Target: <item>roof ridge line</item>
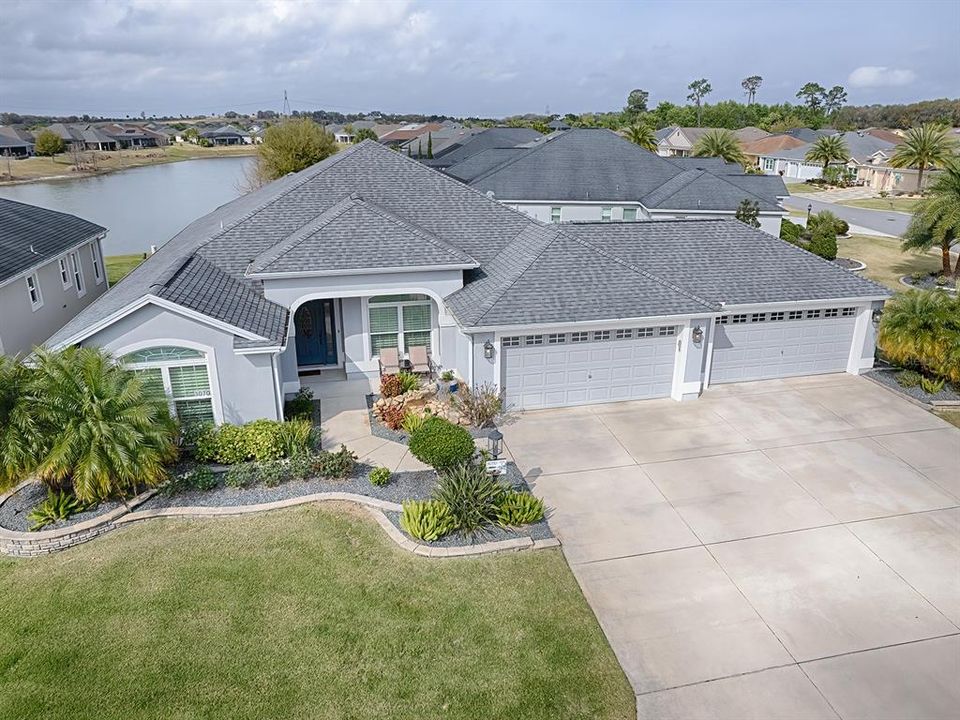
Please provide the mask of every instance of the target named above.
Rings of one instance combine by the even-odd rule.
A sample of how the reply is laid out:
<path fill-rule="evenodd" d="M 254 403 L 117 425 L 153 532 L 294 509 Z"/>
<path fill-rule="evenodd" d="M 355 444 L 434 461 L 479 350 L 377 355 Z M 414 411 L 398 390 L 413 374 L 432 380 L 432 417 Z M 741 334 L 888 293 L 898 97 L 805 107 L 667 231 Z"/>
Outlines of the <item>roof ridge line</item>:
<path fill-rule="evenodd" d="M 438 236 L 413 222 L 374 202 L 368 201 L 359 195 L 358 199 L 359 203 L 390 222 L 410 231 L 451 255 L 460 255 L 479 265 L 476 259 L 462 249 L 448 243 Z"/>
<path fill-rule="evenodd" d="M 566 131 L 555 137 L 544 136 L 544 141 L 537 145 L 527 148 L 518 148 L 525 151 L 518 154 L 515 158 L 509 159 L 502 163 L 473 178 L 470 182 L 472 183 L 484 179 L 490 175 L 512 165 L 522 159 L 547 146 L 551 143 L 559 140 L 568 135 Z M 487 150 L 494 149 L 489 147 Z"/>

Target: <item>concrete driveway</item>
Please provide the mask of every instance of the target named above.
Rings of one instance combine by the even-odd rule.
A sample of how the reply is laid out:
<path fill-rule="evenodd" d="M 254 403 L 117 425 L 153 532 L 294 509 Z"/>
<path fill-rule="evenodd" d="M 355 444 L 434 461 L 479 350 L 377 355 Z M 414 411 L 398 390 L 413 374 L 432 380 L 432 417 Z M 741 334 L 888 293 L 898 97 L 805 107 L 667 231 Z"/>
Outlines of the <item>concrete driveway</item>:
<path fill-rule="evenodd" d="M 717 386 L 695 402 L 657 400 L 525 413 L 504 429 L 508 450 L 552 511 L 551 524 L 580 583 L 637 694 L 639 717 L 665 719 L 955 718 L 960 697 L 960 431 L 866 379 L 842 375 Z"/>

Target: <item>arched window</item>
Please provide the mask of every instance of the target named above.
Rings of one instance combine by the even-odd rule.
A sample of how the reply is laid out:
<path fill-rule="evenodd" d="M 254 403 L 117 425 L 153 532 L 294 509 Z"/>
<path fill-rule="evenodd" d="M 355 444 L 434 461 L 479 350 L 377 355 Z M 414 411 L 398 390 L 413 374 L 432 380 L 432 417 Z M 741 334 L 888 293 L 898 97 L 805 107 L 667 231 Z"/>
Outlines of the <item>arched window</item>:
<path fill-rule="evenodd" d="M 433 306 L 429 296 L 421 294 L 403 294 L 373 297 L 369 299 L 369 321 L 372 357 L 378 357 L 381 348 L 397 348 L 401 354 L 408 352 L 410 347 L 419 346 L 426 346 L 429 351 L 431 344 L 431 330 L 433 326 Z"/>
<path fill-rule="evenodd" d="M 142 349 L 125 355 L 122 360 L 125 365 L 142 376 L 147 389 L 167 399 L 171 414 L 184 424 L 215 421 L 207 358 L 205 353 L 189 348 L 170 346 L 160 346 Z"/>

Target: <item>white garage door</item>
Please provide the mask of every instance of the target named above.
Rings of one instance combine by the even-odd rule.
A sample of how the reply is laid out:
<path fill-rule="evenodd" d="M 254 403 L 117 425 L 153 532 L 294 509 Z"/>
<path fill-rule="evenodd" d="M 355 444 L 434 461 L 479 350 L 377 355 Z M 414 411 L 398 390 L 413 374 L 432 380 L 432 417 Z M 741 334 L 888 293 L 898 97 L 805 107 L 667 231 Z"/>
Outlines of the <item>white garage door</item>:
<path fill-rule="evenodd" d="M 730 315 L 717 320 L 710 383 L 723 383 L 846 371 L 858 308 L 848 307 Z"/>
<path fill-rule="evenodd" d="M 676 326 L 663 326 L 563 333 L 547 333 L 502 338 L 507 404 L 516 409 L 532 409 L 670 396 L 676 345 Z"/>

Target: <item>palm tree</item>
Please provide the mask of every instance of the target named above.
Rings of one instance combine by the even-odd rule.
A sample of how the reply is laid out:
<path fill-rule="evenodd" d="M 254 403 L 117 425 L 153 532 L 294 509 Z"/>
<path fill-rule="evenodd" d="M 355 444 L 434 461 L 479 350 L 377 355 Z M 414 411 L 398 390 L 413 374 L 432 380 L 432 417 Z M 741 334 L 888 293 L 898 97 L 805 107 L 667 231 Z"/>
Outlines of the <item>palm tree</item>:
<path fill-rule="evenodd" d="M 654 130 L 648 125 L 644 123 L 639 123 L 629 126 L 626 130 L 626 137 L 633 143 L 649 151 L 654 152 L 657 146 L 657 139 Z"/>
<path fill-rule="evenodd" d="M 91 502 L 116 494 L 126 494 L 141 485 L 155 485 L 167 476 L 163 465 L 176 458 L 175 426 L 168 414 L 165 402 L 146 392 L 142 380 L 135 374 L 115 364 L 110 355 L 98 349 L 73 347 L 56 353 L 41 349 L 36 352 L 36 365 L 30 391 L 31 410 L 49 438 L 49 447 L 37 465 L 37 475 L 54 488 L 72 480 L 74 493 L 80 501 Z"/>
<path fill-rule="evenodd" d="M 909 366 L 918 366 L 928 372 L 947 377 L 955 381 L 960 380 L 960 366 L 953 362 L 958 359 L 960 342 L 960 300 L 950 297 L 945 293 L 937 290 L 927 291 L 912 290 L 894 298 L 887 302 L 882 315 L 878 335 L 878 343 L 885 354 L 893 363 Z"/>
<path fill-rule="evenodd" d="M 951 276 L 950 248 L 960 243 L 960 160 L 954 159 L 945 162 L 944 171 L 929 189 L 928 196 L 917 205 L 909 226 L 903 237 L 902 248 L 926 252 L 935 246 L 941 249 L 942 275 Z M 960 279 L 960 259 L 959 257 L 951 274 L 956 278 Z"/>
<path fill-rule="evenodd" d="M 805 158 L 808 162 L 822 163 L 824 171 L 833 162 L 844 162 L 848 161 L 850 156 L 848 148 L 841 134 L 832 136 L 824 136 L 817 139 L 806 153 Z"/>
<path fill-rule="evenodd" d="M 952 158 L 956 143 L 949 135 L 946 127 L 934 124 L 925 124 L 917 128 L 911 128 L 905 135 L 904 142 L 897 146 L 889 164 L 896 168 L 918 167 L 918 190 L 922 195 L 923 189 L 923 175 L 926 168 L 931 166 L 942 165 Z"/>
<path fill-rule="evenodd" d="M 0 355 L 0 491 L 26 477 L 35 468 L 38 451 L 38 430 L 27 392 L 31 372 L 14 357 Z"/>
<path fill-rule="evenodd" d="M 693 155 L 699 157 L 718 157 L 729 163 L 736 163 L 742 166 L 747 165 L 747 159 L 739 142 L 731 131 L 724 129 L 715 129 L 707 132 L 694 144 Z"/>

